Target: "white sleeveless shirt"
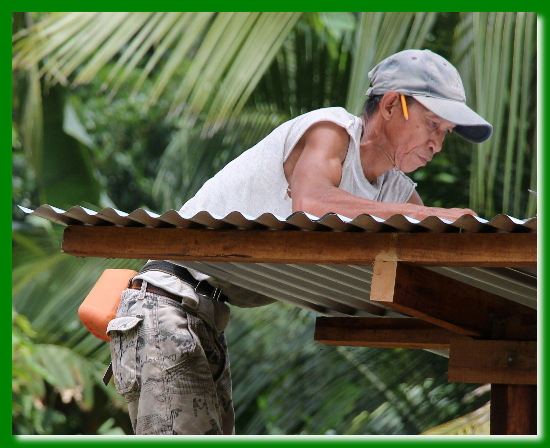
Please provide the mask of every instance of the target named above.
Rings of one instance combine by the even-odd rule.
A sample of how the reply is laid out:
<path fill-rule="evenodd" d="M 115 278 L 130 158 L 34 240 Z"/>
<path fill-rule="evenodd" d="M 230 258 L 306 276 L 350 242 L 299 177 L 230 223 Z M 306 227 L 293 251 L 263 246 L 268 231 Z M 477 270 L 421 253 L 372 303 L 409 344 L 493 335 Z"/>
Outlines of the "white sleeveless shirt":
<path fill-rule="evenodd" d="M 297 143 L 306 131 L 314 124 L 325 121 L 333 122 L 346 130 L 350 137 L 348 151 L 342 167 L 342 177 L 339 187 L 353 195 L 381 202 L 406 202 L 414 191 L 415 185 L 405 174 L 395 168 L 386 172 L 371 183 L 365 178 L 362 168 L 360 156 L 360 142 L 362 127 L 362 119 L 349 113 L 344 108 L 325 108 L 306 113 L 282 124 L 256 145 L 243 153 L 227 165 L 213 177 L 180 209 L 180 213 L 191 216 L 201 211 L 207 211 L 216 217 L 223 217 L 235 210 L 254 219 L 265 213 L 271 213 L 285 220 L 292 212 L 292 202 L 287 193 L 288 184 L 282 166 Z"/>

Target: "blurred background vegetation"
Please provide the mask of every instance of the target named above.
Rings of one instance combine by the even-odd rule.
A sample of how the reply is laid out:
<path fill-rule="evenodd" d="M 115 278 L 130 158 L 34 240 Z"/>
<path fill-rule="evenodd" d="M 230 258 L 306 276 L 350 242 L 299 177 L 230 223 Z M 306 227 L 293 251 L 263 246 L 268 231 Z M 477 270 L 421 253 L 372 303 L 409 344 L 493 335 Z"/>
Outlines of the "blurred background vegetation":
<path fill-rule="evenodd" d="M 432 164 L 411 174 L 425 203 L 430 206 L 471 207 L 488 220 L 499 212 L 521 218 L 534 217 L 536 200 L 526 189 L 536 190 L 536 15 L 532 13 L 321 13 L 13 13 L 12 129 L 13 253 L 12 421 L 13 434 L 131 434 L 124 402 L 111 385 L 104 387 L 100 378 L 109 361 L 108 345 L 89 334 L 79 322 L 75 311 L 104 268 L 140 268 L 141 260 L 79 259 L 60 253 L 61 227 L 22 213 L 16 205 L 31 207 L 46 203 L 63 209 L 77 204 L 96 210 L 109 206 L 128 212 L 140 207 L 159 213 L 180 207 L 214 173 L 286 120 L 319 107 L 341 106 L 358 115 L 368 87 L 367 72 L 386 56 L 406 48 L 428 48 L 450 60 L 462 74 L 469 105 L 495 126 L 495 136 L 483 145 L 472 145 L 451 134 Z M 312 341 L 315 314 L 283 303 L 255 309 L 235 309 L 228 329 L 238 434 L 488 434 L 488 390 L 486 385 L 447 383 L 447 359 L 423 350 L 377 349 L 323 346 Z"/>

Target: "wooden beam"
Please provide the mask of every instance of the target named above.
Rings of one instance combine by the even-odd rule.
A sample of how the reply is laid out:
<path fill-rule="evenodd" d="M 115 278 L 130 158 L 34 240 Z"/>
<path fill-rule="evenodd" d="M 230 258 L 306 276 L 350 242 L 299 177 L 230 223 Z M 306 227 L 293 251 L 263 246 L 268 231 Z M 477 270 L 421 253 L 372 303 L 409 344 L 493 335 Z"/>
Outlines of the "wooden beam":
<path fill-rule="evenodd" d="M 537 399 L 536 386 L 528 385 L 517 385 L 491 384 L 491 393 L 490 431 L 491 435 L 537 435 Z"/>
<path fill-rule="evenodd" d="M 495 233 L 491 234 L 475 233 L 386 233 L 250 230 L 160 228 L 101 226 L 69 226 L 65 229 L 62 252 L 81 257 L 123 258 L 136 259 L 169 259 L 186 261 L 312 264 L 371 265 L 377 258 L 392 261 L 400 261 L 429 266 L 535 267 L 537 260 L 537 233 Z"/>
<path fill-rule="evenodd" d="M 537 340 L 537 314 L 532 312 L 527 314 L 516 314 L 504 319 L 496 321 L 493 326 L 490 339 L 505 340 L 519 340 L 532 341 Z"/>
<path fill-rule="evenodd" d="M 537 362 L 536 341 L 477 340 L 467 338 L 451 339 L 449 363 L 448 382 L 486 383 L 534 385 L 537 383 Z"/>
<path fill-rule="evenodd" d="M 446 276 L 421 267 L 393 261 L 376 261 L 374 265 L 370 300 L 417 318 L 421 319 L 463 335 L 490 337 L 493 322 L 515 315 L 537 313 L 533 309 Z"/>
<path fill-rule="evenodd" d="M 426 349 L 449 349 L 451 339 L 455 334 L 445 329 L 417 319 L 409 318 L 376 318 L 342 317 L 317 317 L 315 329 L 314 340 L 327 345 L 391 348 Z"/>

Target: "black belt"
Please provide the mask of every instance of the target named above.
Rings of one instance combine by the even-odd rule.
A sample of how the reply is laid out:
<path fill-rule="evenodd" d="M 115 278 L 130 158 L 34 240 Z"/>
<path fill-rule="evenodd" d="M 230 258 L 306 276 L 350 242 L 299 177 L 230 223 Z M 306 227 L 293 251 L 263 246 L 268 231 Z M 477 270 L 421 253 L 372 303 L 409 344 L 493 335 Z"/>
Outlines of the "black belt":
<path fill-rule="evenodd" d="M 191 285 L 194 289 L 196 293 L 209 297 L 219 302 L 224 302 L 228 301 L 228 297 L 221 293 L 221 290 L 212 286 L 206 281 L 197 281 L 186 268 L 166 261 L 151 261 L 144 266 L 139 272 L 138 275 L 151 270 L 164 272 L 177 277 L 181 280 Z M 172 298 L 181 302 L 181 297 L 170 293 L 154 286 L 147 287 L 147 290 Z M 136 281 L 133 281 L 129 288 L 138 289 L 134 285 Z M 139 285 L 141 288 L 141 283 Z"/>
<path fill-rule="evenodd" d="M 147 283 L 146 291 L 164 296 L 181 303 L 182 301 L 182 297 L 175 294 L 170 293 L 164 289 L 158 288 Z M 130 283 L 129 289 L 135 289 L 140 290 L 143 282 L 143 280 L 139 279 L 137 280 L 132 280 L 131 285 Z"/>

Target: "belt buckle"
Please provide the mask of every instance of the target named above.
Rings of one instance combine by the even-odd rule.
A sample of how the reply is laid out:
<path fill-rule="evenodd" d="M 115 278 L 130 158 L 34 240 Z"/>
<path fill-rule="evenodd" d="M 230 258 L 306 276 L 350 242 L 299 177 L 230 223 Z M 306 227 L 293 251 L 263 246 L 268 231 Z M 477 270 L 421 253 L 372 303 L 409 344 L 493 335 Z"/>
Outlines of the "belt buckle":
<path fill-rule="evenodd" d="M 203 280 L 198 282 L 194 289 L 196 293 L 210 298 L 215 301 L 219 301 L 219 297 L 221 296 L 221 289 L 219 288 L 213 288 L 207 281 Z M 206 294 L 200 291 L 199 290 L 203 282 L 207 284 L 210 289 L 212 289 L 212 293 Z"/>
<path fill-rule="evenodd" d="M 218 302 L 221 295 L 221 289 L 219 288 L 215 288 L 212 294 L 212 299 Z"/>

